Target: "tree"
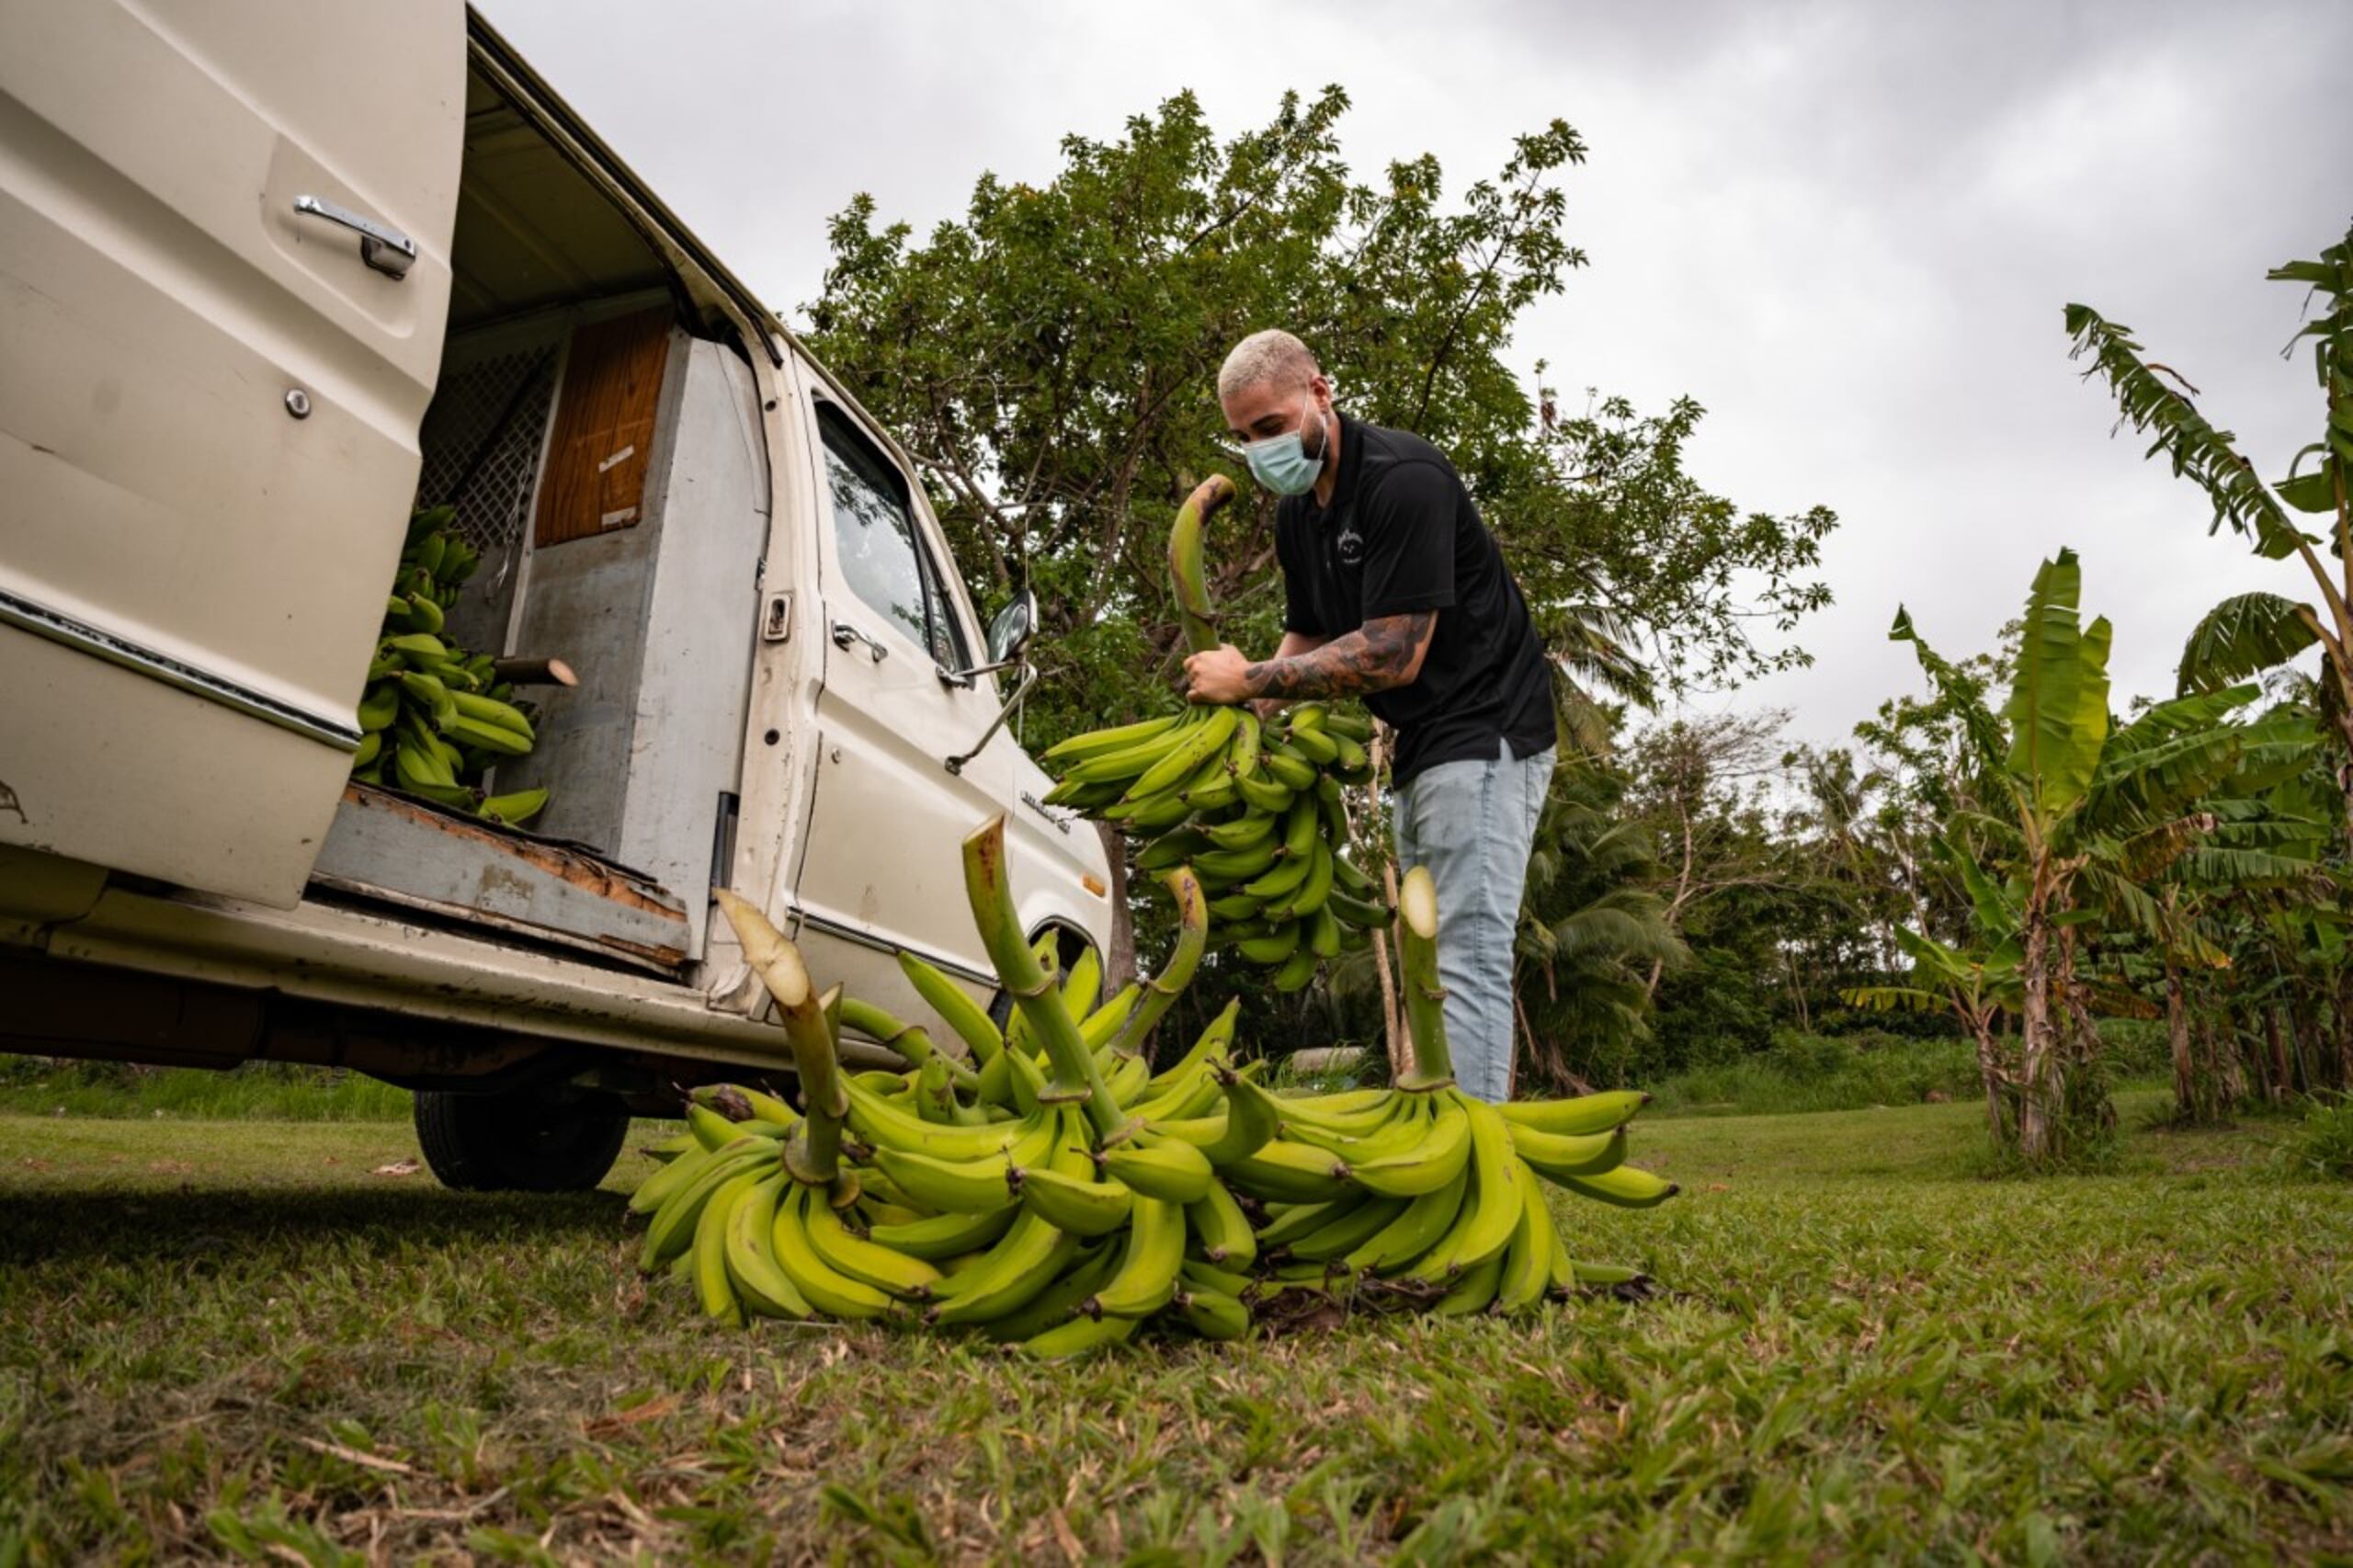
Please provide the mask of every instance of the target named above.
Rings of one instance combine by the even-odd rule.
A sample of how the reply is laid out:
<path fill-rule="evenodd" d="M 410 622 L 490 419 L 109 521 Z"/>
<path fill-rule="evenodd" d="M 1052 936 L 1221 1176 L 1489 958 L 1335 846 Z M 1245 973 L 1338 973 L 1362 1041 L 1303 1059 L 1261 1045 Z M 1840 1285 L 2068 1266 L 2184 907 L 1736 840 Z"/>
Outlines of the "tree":
<path fill-rule="evenodd" d="M 1516 139 L 1496 173 L 1448 201 L 1435 158 L 1403 159 L 1372 182 L 1351 176 L 1336 134 L 1348 98 L 1336 86 L 1309 100 L 1289 95 L 1267 125 L 1221 142 L 1189 92 L 1131 119 L 1118 140 L 1064 139 L 1060 171 L 1043 187 L 981 176 L 964 213 L 918 243 L 861 195 L 831 223 L 832 259 L 808 340 L 907 447 L 961 559 L 984 570 L 993 594 L 1027 581 L 1041 608 L 1029 736 L 1046 741 L 1165 703 L 1177 661 L 1161 541 L 1176 504 L 1209 471 L 1237 471 L 1214 405 L 1214 373 L 1229 347 L 1252 329 L 1283 324 L 1317 349 L 1352 415 L 1415 430 L 1450 455 L 1500 540 L 1560 670 L 1571 740 L 1598 744 L 1597 702 L 1646 699 L 1654 683 L 1736 677 L 1804 657 L 1751 637 L 1759 617 L 1781 629 L 1828 597 L 1812 575 L 1835 516 L 1820 507 L 1789 517 L 1745 511 L 1703 489 L 1683 468 L 1683 451 L 1702 414 L 1688 400 L 1652 418 L 1614 399 L 1564 419 L 1541 384 L 1533 397 L 1505 361 L 1516 323 L 1586 259 L 1568 239 L 1562 176 L 1585 158 L 1582 138 L 1559 119 Z M 1210 585 L 1227 637 L 1245 647 L 1271 647 L 1280 620 L 1267 500 L 1258 496 L 1219 530 Z"/>
<path fill-rule="evenodd" d="M 1769 710 L 1699 723 L 1677 719 L 1638 734 L 1630 749 L 1630 767 L 1636 784 L 1631 803 L 1660 847 L 1661 917 L 1669 932 L 1678 931 L 1698 909 L 1737 889 L 1783 886 L 1788 870 L 1777 862 L 1768 813 L 1754 791 L 1777 773 L 1780 734 L 1789 719 L 1784 711 Z M 1644 982 L 1645 996 L 1655 996 L 1666 967 L 1664 959 L 1653 960 Z"/>
<path fill-rule="evenodd" d="M 2307 569 L 2317 604 L 2267 592 L 2238 596 L 2217 606 L 2191 633 L 2179 667 L 2181 693 L 2226 688 L 2319 646 L 2323 652 L 2322 710 L 2346 753 L 2337 770 L 2348 831 L 2353 831 L 2353 228 L 2314 260 L 2290 262 L 2268 273 L 2269 279 L 2306 284 L 2324 307 L 2296 335 L 2313 338 L 2313 359 L 2324 406 L 2321 437 L 2295 455 L 2287 477 L 2267 487 L 2230 431 L 2218 428 L 2196 409 L 2197 389 L 2170 367 L 2146 359 L 2129 329 L 2078 303 L 2064 312 L 2074 357 L 2091 358 L 2085 374 L 2103 377 L 2133 430 L 2155 433 L 2148 454 L 2166 453 L 2175 470 L 2205 490 L 2214 510 L 2211 532 L 2227 525 L 2267 560 L 2295 558 Z M 2328 517 L 2334 527 L 2325 540 L 2307 535 L 2290 514 Z"/>

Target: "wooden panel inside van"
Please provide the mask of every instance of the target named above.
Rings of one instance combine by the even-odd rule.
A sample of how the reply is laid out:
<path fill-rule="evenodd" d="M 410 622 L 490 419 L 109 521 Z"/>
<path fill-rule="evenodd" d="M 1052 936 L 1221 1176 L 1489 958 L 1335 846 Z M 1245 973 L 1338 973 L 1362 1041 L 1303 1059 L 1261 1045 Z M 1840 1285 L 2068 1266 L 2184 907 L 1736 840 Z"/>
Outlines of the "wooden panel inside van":
<path fill-rule="evenodd" d="M 534 545 L 540 548 L 635 526 L 643 515 L 645 483 L 665 361 L 670 312 L 658 309 L 580 327 L 573 339 L 535 522 Z"/>

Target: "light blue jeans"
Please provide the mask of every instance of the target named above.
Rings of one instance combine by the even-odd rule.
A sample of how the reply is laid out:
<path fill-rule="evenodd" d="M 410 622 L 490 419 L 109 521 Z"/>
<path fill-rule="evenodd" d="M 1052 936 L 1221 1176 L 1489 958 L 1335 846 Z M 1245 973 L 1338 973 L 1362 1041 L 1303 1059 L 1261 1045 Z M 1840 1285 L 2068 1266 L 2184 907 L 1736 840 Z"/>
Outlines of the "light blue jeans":
<path fill-rule="evenodd" d="M 1394 801 L 1394 830 L 1400 871 L 1427 864 L 1434 879 L 1439 918 L 1438 954 L 1446 1031 L 1457 1080 L 1464 1093 L 1494 1104 L 1510 1098 L 1516 1032 L 1513 984 L 1515 937 L 1532 842 L 1555 763 L 1555 748 L 1517 758 L 1505 740 L 1498 757 L 1432 765 L 1407 782 Z"/>

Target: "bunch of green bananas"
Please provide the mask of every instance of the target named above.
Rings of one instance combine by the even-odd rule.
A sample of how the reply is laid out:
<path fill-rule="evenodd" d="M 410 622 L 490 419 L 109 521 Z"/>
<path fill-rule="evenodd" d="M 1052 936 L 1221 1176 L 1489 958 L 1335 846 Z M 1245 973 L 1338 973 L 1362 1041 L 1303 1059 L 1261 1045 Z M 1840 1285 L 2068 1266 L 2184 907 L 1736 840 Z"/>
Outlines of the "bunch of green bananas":
<path fill-rule="evenodd" d="M 1189 864 L 1209 894 L 1221 941 L 1256 964 L 1274 966 L 1277 990 L 1296 992 L 1312 979 L 1320 962 L 1365 944 L 1365 934 L 1388 919 L 1380 883 L 1347 859 L 1348 823 L 1342 789 L 1372 782 L 1368 717 L 1310 702 L 1290 709 L 1268 724 L 1243 707 L 1196 706 L 1177 714 L 1088 732 L 1050 747 L 1043 756 L 1069 766 L 1046 800 L 1119 823 L 1145 841 L 1135 858 L 1141 871 Z M 1187 642 L 1194 652 L 1218 646 L 1201 566 L 1206 517 L 1234 493 L 1229 480 L 1216 474 L 1188 495 L 1171 530 L 1170 578 Z"/>
<path fill-rule="evenodd" d="M 1434 886 L 1427 868 L 1415 868 L 1402 887 L 1395 934 L 1415 1069 L 1393 1085 L 1307 1102 L 1285 1099 L 1282 1137 L 1223 1176 L 1264 1201 L 1267 1221 L 1257 1235 L 1274 1288 L 1359 1290 L 1370 1304 L 1425 1305 L 1442 1314 L 1521 1311 L 1550 1294 L 1634 1282 L 1636 1270 L 1575 1260 L 1542 1185 L 1613 1205 L 1645 1209 L 1675 1195 L 1677 1187 L 1654 1174 L 1625 1165 L 1626 1124 L 1649 1098 L 1638 1091 L 1616 1091 L 1562 1100 L 1490 1105 L 1463 1095 L 1454 1084 L 1443 1025 L 1436 958 L 1437 911 Z"/>
<path fill-rule="evenodd" d="M 351 773 L 363 783 L 392 785 L 439 803 L 517 825 L 542 810 L 550 794 L 541 788 L 487 797 L 478 784 L 483 773 L 501 759 L 529 754 L 536 738 L 529 716 L 511 699 L 511 687 L 495 680 L 490 655 L 468 653 L 442 639 L 447 612 L 479 563 L 478 551 L 449 526 L 453 509 L 444 506 L 414 513 L 358 714 L 363 735 Z"/>
<path fill-rule="evenodd" d="M 1063 974 L 1021 937 L 1005 869 L 1002 817 L 966 840 L 966 885 L 977 925 L 1016 1012 L 1002 1029 L 938 970 L 903 953 L 902 969 L 971 1052 L 961 1061 L 876 1006 L 813 989 L 796 950 L 758 912 L 723 890 L 718 900 L 783 1016 L 805 1110 L 733 1085 L 697 1091 L 687 1132 L 655 1153 L 674 1157 L 639 1189 L 631 1206 L 652 1216 L 641 1264 L 691 1273 L 707 1312 L 730 1322 L 757 1316 L 893 1319 L 971 1331 L 1047 1358 L 1083 1354 L 1153 1328 L 1222 1340 L 1246 1334 L 1256 1308 L 1295 1290 L 1328 1292 L 1362 1278 L 1369 1303 L 1519 1311 L 1559 1290 L 1635 1278 L 1634 1270 L 1572 1263 L 1535 1176 L 1608 1201 L 1649 1204 L 1674 1188 L 1621 1165 L 1625 1122 L 1644 1097 L 1631 1093 L 1497 1109 L 1455 1093 L 1435 1017 L 1434 908 L 1426 874 L 1408 881 L 1408 923 L 1427 912 L 1430 937 L 1400 932 L 1425 988 L 1420 1077 L 1392 1089 L 1279 1096 L 1232 1065 L 1234 1004 L 1217 1016 L 1180 1059 L 1155 1074 L 1140 1047 L 1192 976 L 1208 934 L 1200 885 L 1180 867 L 1165 879 L 1181 914 L 1177 941 L 1160 973 L 1106 1000 L 1091 955 Z M 906 1060 L 904 1071 L 843 1072 L 836 1043 L 844 1028 L 874 1037 Z"/>

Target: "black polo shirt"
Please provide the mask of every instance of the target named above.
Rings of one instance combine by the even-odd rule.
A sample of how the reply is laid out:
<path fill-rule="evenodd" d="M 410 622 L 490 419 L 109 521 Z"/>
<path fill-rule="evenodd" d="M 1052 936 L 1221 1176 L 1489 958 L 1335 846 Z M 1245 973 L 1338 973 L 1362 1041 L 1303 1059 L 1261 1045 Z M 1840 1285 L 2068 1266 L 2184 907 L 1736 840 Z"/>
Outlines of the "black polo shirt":
<path fill-rule="evenodd" d="M 1286 586 L 1286 629 L 1325 639 L 1355 631 L 1370 619 L 1428 609 L 1438 610 L 1433 639 L 1416 680 L 1368 698 L 1370 709 L 1399 733 L 1392 776 L 1399 785 L 1438 762 L 1496 758 L 1506 737 L 1516 756 L 1534 755 L 1556 743 L 1549 667 L 1523 597 L 1455 469 L 1432 445 L 1411 434 L 1341 417 L 1341 463 L 1329 507 L 1318 507 L 1313 492 L 1281 500 L 1276 513 L 1276 551 Z"/>

